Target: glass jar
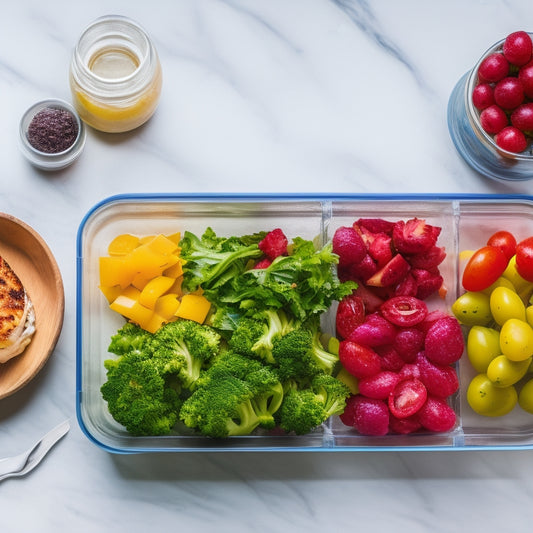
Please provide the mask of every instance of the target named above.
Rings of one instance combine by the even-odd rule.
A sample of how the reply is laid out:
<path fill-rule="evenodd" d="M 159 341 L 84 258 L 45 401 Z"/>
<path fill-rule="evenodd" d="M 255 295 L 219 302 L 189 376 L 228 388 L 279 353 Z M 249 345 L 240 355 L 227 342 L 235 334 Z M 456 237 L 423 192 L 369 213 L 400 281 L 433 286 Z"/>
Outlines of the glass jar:
<path fill-rule="evenodd" d="M 533 147 L 530 143 L 525 151 L 520 153 L 509 152 L 497 146 L 492 136 L 485 132 L 481 126 L 479 118 L 480 113 L 472 103 L 472 93 L 478 82 L 478 69 L 483 60 L 489 55 L 502 50 L 505 38 L 495 44 L 484 53 L 472 70 L 463 75 L 453 90 L 449 100 L 447 112 L 448 127 L 453 142 L 458 152 L 469 165 L 477 171 L 490 178 L 501 180 L 516 181 L 533 179 Z"/>
<path fill-rule="evenodd" d="M 96 129 L 105 132 L 125 132 L 136 128 L 144 123 L 153 115 L 159 100 L 162 83 L 162 73 L 157 51 L 145 31 L 135 22 L 125 17 L 113 15 L 99 18 L 89 25 L 82 34 L 73 52 L 70 68 L 69 77 L 74 106 L 84 122 Z"/>

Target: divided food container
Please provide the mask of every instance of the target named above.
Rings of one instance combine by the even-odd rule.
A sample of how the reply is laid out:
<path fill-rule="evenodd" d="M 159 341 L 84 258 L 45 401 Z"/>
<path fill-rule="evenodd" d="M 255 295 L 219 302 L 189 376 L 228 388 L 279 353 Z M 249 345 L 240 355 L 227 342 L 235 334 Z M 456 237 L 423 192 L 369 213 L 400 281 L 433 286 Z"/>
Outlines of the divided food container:
<path fill-rule="evenodd" d="M 500 418 L 482 417 L 473 412 L 466 400 L 466 389 L 474 373 L 465 355 L 458 364 L 460 390 L 452 400 L 458 421 L 455 429 L 443 434 L 387 435 L 383 437 L 366 437 L 345 426 L 335 416 L 308 435 L 256 435 L 218 440 L 190 434 L 179 434 L 160 437 L 133 437 L 111 418 L 99 389 L 107 377 L 103 363 L 110 355 L 107 351 L 111 337 L 125 321 L 110 309 L 99 288 L 99 256 L 106 255 L 109 242 L 118 234 L 131 233 L 139 235 L 166 234 L 187 230 L 200 235 L 210 226 L 221 236 L 241 235 L 280 227 L 290 239 L 298 236 L 324 244 L 330 240 L 338 227 L 350 225 L 360 217 L 384 218 L 393 221 L 417 217 L 442 228 L 438 244 L 445 247 L 447 256 L 440 268 L 447 290 L 445 298 L 435 296 L 426 302 L 431 309 L 441 309 L 450 313 L 452 304 L 461 293 L 459 251 L 482 247 L 490 235 L 498 230 L 505 229 L 512 232 L 518 240 L 533 235 L 533 197 L 491 195 L 197 195 L 158 194 L 154 195 L 121 195 L 105 199 L 90 210 L 80 224 L 77 241 L 77 413 L 79 424 L 89 439 L 107 451 L 118 453 L 173 451 L 332 451 L 522 449 L 533 448 L 533 416 L 516 407 L 512 413 Z M 323 316 L 323 329 L 331 334 L 335 333 L 335 305 Z"/>

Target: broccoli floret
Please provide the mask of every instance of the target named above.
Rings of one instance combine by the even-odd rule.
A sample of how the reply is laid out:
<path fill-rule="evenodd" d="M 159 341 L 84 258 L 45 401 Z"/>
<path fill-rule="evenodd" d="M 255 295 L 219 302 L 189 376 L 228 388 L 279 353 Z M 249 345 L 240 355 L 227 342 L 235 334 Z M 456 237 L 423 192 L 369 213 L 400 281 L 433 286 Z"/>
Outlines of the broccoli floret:
<path fill-rule="evenodd" d="M 204 435 L 216 438 L 249 434 L 259 426 L 270 429 L 276 425 L 274 414 L 281 405 L 283 397 L 283 388 L 276 374 L 269 368 L 258 361 L 231 351 L 226 351 L 220 355 L 209 369 L 204 373 L 192 395 L 184 401 L 180 414 L 181 419 L 187 426 L 198 430 Z"/>
<path fill-rule="evenodd" d="M 296 327 L 294 320 L 290 318 L 284 311 L 280 310 L 267 309 L 241 318 L 229 341 L 229 345 L 231 349 L 244 355 L 259 357 L 269 364 L 274 364 L 275 361 L 272 352 L 275 340 L 281 337 Z"/>
<path fill-rule="evenodd" d="M 264 366 L 254 372 L 250 373 L 247 378 L 247 382 L 254 392 L 251 402 L 255 413 L 259 420 L 259 425 L 266 429 L 273 429 L 276 425 L 275 414 L 282 404 L 283 398 L 283 387 L 277 375 L 269 368 Z"/>
<path fill-rule="evenodd" d="M 347 385 L 346 385 L 338 379 L 328 374 L 318 374 L 311 380 L 311 388 L 324 407 L 326 419 L 334 415 L 339 415 L 343 413 L 346 405 L 346 399 L 350 396 L 350 391 Z"/>
<path fill-rule="evenodd" d="M 311 356 L 314 362 L 325 372 L 329 374 L 332 374 L 339 360 L 338 354 L 329 353 L 323 346 L 320 339 L 321 333 L 319 329 L 314 329 L 312 333 Z"/>
<path fill-rule="evenodd" d="M 279 370 L 280 376 L 282 380 L 293 378 L 309 377 L 321 372 L 332 374 L 339 359 L 337 354 L 331 353 L 324 348 L 320 340 L 321 334 L 318 319 L 312 318 L 303 325 L 292 330 L 274 341 L 272 351 L 272 357 Z"/>
<path fill-rule="evenodd" d="M 209 386 L 202 386 L 197 388 L 190 397 L 185 400 L 180 411 L 180 419 L 190 428 L 198 429 L 203 435 L 215 438 L 221 438 L 238 435 L 246 435 L 252 432 L 259 424 L 259 419 L 256 414 L 251 403 L 251 392 L 245 382 L 226 372 L 225 376 L 221 374 L 210 382 Z"/>
<path fill-rule="evenodd" d="M 328 374 L 322 373 L 315 375 L 308 386 L 303 386 L 294 380 L 287 381 L 285 385 L 283 402 L 276 416 L 282 429 L 288 432 L 294 432 L 298 434 L 306 434 L 333 415 L 344 412 L 345 402 L 350 393 L 348 387 L 338 380 Z"/>
<path fill-rule="evenodd" d="M 321 424 L 325 419 L 325 412 L 322 403 L 317 398 L 314 392 L 309 388 L 300 388 L 294 383 L 285 388 L 284 398 L 281 406 L 276 416 L 280 427 L 287 432 L 294 432 L 299 435 L 308 433 L 313 429 Z"/>
<path fill-rule="evenodd" d="M 133 351 L 123 355 L 117 359 L 104 361 L 107 372 L 107 380 L 101 387 L 101 393 L 108 406 L 108 410 L 115 420 L 124 426 L 128 432 L 134 435 L 164 435 L 169 433 L 175 424 L 182 401 L 176 388 L 167 386 L 165 378 L 161 373 L 159 367 L 149 355 Z"/>
<path fill-rule="evenodd" d="M 212 328 L 190 320 L 178 320 L 164 325 L 154 334 L 151 344 L 154 358 L 161 368 L 162 373 L 167 374 L 175 374 L 185 388 L 192 388 L 199 377 L 202 369 L 206 368 L 219 351 L 221 336 Z"/>
<path fill-rule="evenodd" d="M 117 355 L 134 352 L 140 353 L 146 351 L 147 344 L 150 340 L 151 334 L 141 328 L 137 325 L 129 322 L 123 325 L 111 339 L 108 351 Z"/>
<path fill-rule="evenodd" d="M 278 373 L 282 381 L 295 378 L 299 379 L 312 376 L 322 370 L 311 356 L 311 348 L 313 343 L 312 334 L 308 329 L 298 328 L 275 340 L 273 345 L 272 354 L 274 360 L 277 367 Z"/>

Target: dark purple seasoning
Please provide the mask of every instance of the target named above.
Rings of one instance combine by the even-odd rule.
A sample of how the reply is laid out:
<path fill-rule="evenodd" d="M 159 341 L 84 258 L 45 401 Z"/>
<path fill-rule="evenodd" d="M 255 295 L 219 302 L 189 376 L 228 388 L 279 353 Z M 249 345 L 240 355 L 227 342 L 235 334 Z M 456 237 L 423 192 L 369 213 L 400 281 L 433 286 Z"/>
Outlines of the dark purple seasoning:
<path fill-rule="evenodd" d="M 65 151 L 73 145 L 78 135 L 78 125 L 76 119 L 70 111 L 64 109 L 53 107 L 49 107 L 41 110 L 34 116 L 29 125 L 27 135 L 30 145 L 41 152 L 53 154 Z"/>

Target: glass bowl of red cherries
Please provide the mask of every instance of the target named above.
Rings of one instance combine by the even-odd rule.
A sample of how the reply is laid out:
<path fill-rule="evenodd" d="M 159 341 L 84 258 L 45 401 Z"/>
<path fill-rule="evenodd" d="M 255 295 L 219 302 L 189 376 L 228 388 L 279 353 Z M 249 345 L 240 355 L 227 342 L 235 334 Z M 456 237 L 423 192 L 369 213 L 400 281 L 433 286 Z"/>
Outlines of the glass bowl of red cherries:
<path fill-rule="evenodd" d="M 468 164 L 482 174 L 492 178 L 506 180 L 525 180 L 533 178 L 533 43 L 532 34 L 524 31 L 516 31 L 492 46 L 484 53 L 472 70 L 464 75 L 453 90 L 448 105 L 448 125 L 451 137 L 458 151 Z"/>

